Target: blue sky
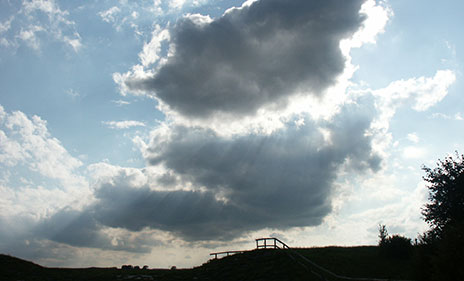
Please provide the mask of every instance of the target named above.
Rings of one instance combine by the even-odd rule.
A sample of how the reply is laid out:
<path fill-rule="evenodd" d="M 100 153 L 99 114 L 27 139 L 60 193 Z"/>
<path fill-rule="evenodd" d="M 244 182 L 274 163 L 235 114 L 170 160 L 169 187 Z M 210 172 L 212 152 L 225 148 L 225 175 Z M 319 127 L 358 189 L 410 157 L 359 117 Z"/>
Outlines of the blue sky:
<path fill-rule="evenodd" d="M 413 238 L 426 229 L 419 210 L 428 198 L 421 165 L 433 167 L 438 159 L 462 150 L 464 111 L 462 73 L 464 43 L 461 34 L 463 3 L 409 0 L 370 1 L 295 1 L 291 4 L 280 0 L 236 1 L 181 0 L 127 1 L 86 1 L 32 0 L 0 2 L 0 251 L 51 266 L 111 266 L 129 263 L 158 267 L 200 265 L 214 250 L 252 248 L 254 238 L 273 235 L 293 246 L 376 244 L 378 224 L 386 224 L 389 231 Z"/>

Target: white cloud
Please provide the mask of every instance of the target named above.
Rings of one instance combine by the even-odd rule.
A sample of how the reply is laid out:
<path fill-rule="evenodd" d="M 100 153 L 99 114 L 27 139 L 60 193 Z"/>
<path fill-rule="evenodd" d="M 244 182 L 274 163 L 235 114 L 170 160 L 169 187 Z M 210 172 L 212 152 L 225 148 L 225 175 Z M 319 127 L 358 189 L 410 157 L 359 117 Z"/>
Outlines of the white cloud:
<path fill-rule="evenodd" d="M 108 23 L 113 23 L 115 20 L 114 16 L 120 12 L 121 10 L 116 6 L 114 6 L 105 11 L 99 12 L 98 14 L 103 20 L 104 21 Z"/>
<path fill-rule="evenodd" d="M 413 78 L 406 80 L 400 80 L 392 82 L 386 87 L 378 90 L 374 90 L 373 95 L 379 100 L 377 105 L 381 113 L 375 125 L 379 128 L 388 128 L 389 121 L 394 114 L 397 108 L 407 103 L 412 103 L 412 108 L 417 111 L 425 111 L 443 99 L 447 95 L 449 87 L 454 83 L 456 78 L 454 72 L 450 70 L 438 70 L 434 77 L 425 77 Z"/>
<path fill-rule="evenodd" d="M 365 15 L 366 17 L 361 28 L 349 39 L 351 48 L 360 47 L 364 44 L 367 43 L 375 44 L 378 35 L 384 33 L 386 25 L 390 21 L 394 14 L 392 9 L 383 1 L 376 2 L 375 0 L 368 0 L 363 4 L 361 8 L 360 13 Z"/>
<path fill-rule="evenodd" d="M 186 2 L 188 0 L 172 0 L 167 3 L 169 3 L 169 7 L 172 9 L 174 9 L 178 10 L 182 8 Z"/>
<path fill-rule="evenodd" d="M 80 93 L 73 89 L 68 89 L 66 92 L 66 94 L 70 96 L 70 97 L 74 99 L 75 98 L 79 97 L 80 95 Z"/>
<path fill-rule="evenodd" d="M 62 40 L 73 48 L 74 51 L 77 52 L 83 47 L 80 36 L 78 33 L 74 33 L 74 38 L 73 38 L 66 36 L 63 37 Z"/>
<path fill-rule="evenodd" d="M 116 104 L 118 106 L 129 105 L 130 103 L 130 102 L 122 100 L 112 100 L 112 102 Z"/>
<path fill-rule="evenodd" d="M 0 209 L 3 216 L 8 215 L 26 217 L 37 219 L 48 215 L 61 208 L 71 205 L 78 208 L 88 203 L 91 193 L 87 181 L 78 170 L 84 163 L 70 155 L 58 140 L 50 135 L 46 122 L 37 116 L 28 117 L 23 113 L 18 111 L 10 113 L 5 112 L 0 105 L 0 167 L 7 173 L 3 173 L 3 178 L 0 182 L 0 197 L 5 199 L 0 201 Z"/>
<path fill-rule="evenodd" d="M 1 38 L 0 36 L 0 45 L 7 48 L 10 47 L 14 45 L 14 42 L 12 42 L 5 38 Z"/>
<path fill-rule="evenodd" d="M 167 29 L 163 29 L 158 25 L 156 25 L 152 33 L 152 38 L 149 42 L 144 44 L 143 49 L 141 53 L 139 53 L 139 57 L 141 62 L 144 67 L 147 67 L 155 63 L 160 60 L 161 56 L 160 51 L 161 53 L 161 47 L 163 42 L 168 42 L 170 39 L 170 34 Z"/>
<path fill-rule="evenodd" d="M 21 29 L 20 33 L 18 34 L 18 38 L 26 42 L 29 46 L 30 47 L 36 50 L 38 50 L 40 47 L 39 39 L 37 37 L 37 32 L 45 31 L 43 30 L 45 29 L 40 26 L 31 26 L 26 30 Z"/>
<path fill-rule="evenodd" d="M 51 37 L 55 40 L 62 42 L 68 45 L 76 52 L 82 47 L 81 39 L 79 34 L 76 30 L 74 21 L 69 20 L 69 12 L 65 10 L 61 10 L 54 0 L 33 0 L 29 1 L 23 1 L 20 9 L 15 14 L 11 16 L 9 20 L 0 24 L 0 33 L 9 30 L 14 30 L 5 38 L 1 38 L 0 44 L 9 47 L 19 47 L 18 39 L 24 41 L 30 47 L 36 50 L 40 50 L 42 44 Z M 42 36 L 37 36 L 40 31 Z"/>
<path fill-rule="evenodd" d="M 50 15 L 57 14 L 63 16 L 67 15 L 68 14 L 65 10 L 64 12 L 59 9 L 56 5 L 55 1 L 53 0 L 32 0 L 30 1 L 25 1 L 23 2 L 23 6 L 26 12 L 26 13 L 30 13 L 36 10 L 39 10 L 46 13 Z"/>
<path fill-rule="evenodd" d="M 412 107 L 418 111 L 424 111 L 428 109 L 434 105 L 439 102 L 447 95 L 449 86 L 454 83 L 456 79 L 456 76 L 454 72 L 450 70 L 440 70 L 442 71 L 437 71 L 436 75 L 432 79 L 428 79 L 420 78 L 418 82 L 423 85 L 418 89 L 416 89 L 416 104 Z"/>
<path fill-rule="evenodd" d="M 12 15 L 9 19 L 3 22 L 0 22 L 0 34 L 5 32 L 9 30 L 11 26 L 11 23 L 14 17 Z"/>
<path fill-rule="evenodd" d="M 423 157 L 425 154 L 425 149 L 415 146 L 408 146 L 404 148 L 403 152 L 403 156 L 408 159 L 418 159 L 423 158 Z"/>
<path fill-rule="evenodd" d="M 142 127 L 146 126 L 145 123 L 138 121 L 131 120 L 128 120 L 124 121 L 106 121 L 102 123 L 112 129 L 127 129 L 133 127 Z"/>
<path fill-rule="evenodd" d="M 458 112 L 453 115 L 446 114 L 442 113 L 433 113 L 430 117 L 430 118 L 437 119 L 454 120 L 459 121 L 463 121 L 464 119 L 461 112 Z"/>
<path fill-rule="evenodd" d="M 31 170 L 39 172 L 43 176 L 48 178 L 60 180 L 64 185 L 69 184 L 75 185 L 79 183 L 83 180 L 72 172 L 82 166 L 82 162 L 70 155 L 57 139 L 50 136 L 46 126 L 46 122 L 36 115 L 30 119 L 22 112 L 17 111 L 7 115 L 4 122 L 5 130 L 3 138 L 6 137 L 2 151 L 3 160 L 7 163 L 15 165 L 19 163 L 27 165 Z"/>
<path fill-rule="evenodd" d="M 417 134 L 415 133 L 410 133 L 407 135 L 407 139 L 412 142 L 414 143 L 418 143 L 420 139 L 419 138 Z"/>

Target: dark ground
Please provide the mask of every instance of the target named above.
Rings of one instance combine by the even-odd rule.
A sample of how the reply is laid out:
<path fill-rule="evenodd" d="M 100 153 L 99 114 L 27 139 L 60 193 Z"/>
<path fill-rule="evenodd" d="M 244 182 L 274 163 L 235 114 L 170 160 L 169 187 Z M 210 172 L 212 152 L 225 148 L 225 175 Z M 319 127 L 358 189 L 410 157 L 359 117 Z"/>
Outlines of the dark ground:
<path fill-rule="evenodd" d="M 284 250 L 256 250 L 230 256 L 221 259 L 211 260 L 201 266 L 190 269 L 163 270 L 159 269 L 133 269 L 125 270 L 114 268 L 85 268 L 81 269 L 47 268 L 13 257 L 5 255 L 0 255 L 0 279 L 5 281 L 14 280 L 34 281 L 39 280 L 49 281 L 56 280 L 64 281 L 71 280 L 158 280 L 162 281 L 175 280 L 261 280 L 321 280 L 311 271 L 311 267 L 317 273 L 321 273 L 302 259 L 300 254 L 338 274 L 353 277 L 387 278 L 398 279 L 412 279 L 411 260 L 407 259 L 398 260 L 381 257 L 378 253 L 378 247 L 368 246 L 370 247 L 336 247 Z"/>

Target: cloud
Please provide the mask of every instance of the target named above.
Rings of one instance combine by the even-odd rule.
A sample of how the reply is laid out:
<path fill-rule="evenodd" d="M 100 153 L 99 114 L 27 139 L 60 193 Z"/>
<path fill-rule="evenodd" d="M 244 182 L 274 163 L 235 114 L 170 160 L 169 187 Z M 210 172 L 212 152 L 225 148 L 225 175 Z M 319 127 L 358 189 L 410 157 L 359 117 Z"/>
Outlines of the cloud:
<path fill-rule="evenodd" d="M 270 1 L 257 1 L 244 7 L 229 10 L 223 16 L 208 23 L 198 24 L 197 17 L 189 15 L 178 21 L 170 31 L 170 43 L 175 51 L 160 68 L 143 78 L 134 71 L 120 76 L 119 82 L 130 91 L 140 91 L 154 96 L 171 109 L 186 116 L 202 118 L 218 114 L 231 114 L 235 116 L 252 115 L 261 107 L 284 107 L 292 96 L 302 93 L 320 96 L 325 89 L 335 83 L 336 79 L 344 70 L 345 60 L 339 45 L 341 39 L 348 38 L 360 28 L 364 18 L 359 12 L 362 1 L 293 1 L 274 0 Z"/>
<path fill-rule="evenodd" d="M 77 176 L 72 172 L 82 166 L 82 162 L 71 156 L 61 144 L 58 139 L 51 137 L 46 126 L 46 121 L 35 115 L 30 118 L 20 111 L 9 113 L 5 112 L 2 107 L 3 117 L 0 124 L 0 137 L 2 141 L 0 144 L 0 163 L 9 167 L 20 165 L 26 165 L 31 171 L 35 171 L 45 177 L 53 179 L 57 179 L 64 183 L 73 185 L 81 181 L 81 178 Z"/>
<path fill-rule="evenodd" d="M 11 17 L 7 20 L 3 22 L 0 22 L 0 34 L 7 32 L 10 28 L 11 27 L 11 23 L 14 17 L 13 16 L 9 16 Z"/>
<path fill-rule="evenodd" d="M 387 87 L 372 91 L 373 95 L 378 99 L 377 106 L 380 112 L 374 123 L 374 127 L 381 128 L 387 130 L 389 126 L 389 121 L 394 115 L 398 107 L 408 104 L 416 111 L 425 111 L 439 102 L 448 94 L 448 88 L 455 82 L 456 76 L 452 70 L 438 70 L 433 77 L 421 77 L 395 81 L 390 83 Z"/>
<path fill-rule="evenodd" d="M 75 99 L 81 96 L 81 94 L 77 91 L 73 89 L 68 89 L 66 92 L 67 95 L 73 99 Z"/>
<path fill-rule="evenodd" d="M 434 113 L 428 118 L 437 119 L 454 120 L 459 121 L 463 121 L 464 119 L 461 112 L 458 112 L 454 114 L 454 116 L 448 114 L 440 113 Z"/>
<path fill-rule="evenodd" d="M 128 120 L 124 121 L 106 121 L 102 123 L 112 129 L 128 129 L 134 127 L 142 127 L 146 126 L 145 123 L 138 121 L 131 120 Z"/>
<path fill-rule="evenodd" d="M 11 32 L 6 33 L 5 38 L 0 38 L 0 44 L 9 47 L 18 47 L 20 42 L 23 41 L 31 48 L 39 51 L 45 41 L 51 38 L 57 41 L 64 43 L 77 52 L 83 47 L 80 36 L 75 27 L 75 22 L 69 19 L 69 12 L 65 10 L 60 9 L 59 5 L 53 0 L 32 0 L 28 1 L 22 1 L 20 8 L 16 11 L 10 13 L 12 14 L 8 20 L 0 24 L 0 34 L 10 30 Z"/>
<path fill-rule="evenodd" d="M 407 135 L 407 139 L 412 142 L 417 144 L 418 143 L 420 139 L 416 133 L 411 133 Z"/>
<path fill-rule="evenodd" d="M 371 139 L 366 133 L 373 115 L 364 112 L 359 106 L 352 104 L 347 106 L 330 122 L 324 121 L 316 122 L 308 118 L 296 125 L 293 119 L 284 127 L 268 135 L 250 133 L 231 137 L 223 137 L 207 128 L 175 126 L 158 130 L 144 153 L 152 167 L 163 167 L 167 173 L 148 180 L 147 171 L 120 169 L 110 173 L 100 182 L 95 192 L 96 202 L 87 208 L 100 224 L 110 227 L 139 231 L 147 227 L 170 232 L 187 240 L 218 240 L 231 239 L 243 233 L 268 227 L 283 229 L 294 227 L 318 225 L 331 210 L 331 201 L 334 182 L 340 169 L 362 171 L 379 169 L 380 158 L 372 153 L 370 145 Z M 321 131 L 320 126 L 330 133 L 330 143 Z M 166 183 L 174 184 L 175 191 L 166 187 Z"/>
<path fill-rule="evenodd" d="M 169 41 L 170 36 L 169 31 L 165 29 L 161 29 L 158 24 L 153 31 L 152 38 L 149 42 L 144 44 L 142 52 L 138 55 L 143 66 L 148 66 L 155 63 L 160 60 L 161 56 L 160 54 L 161 50 L 161 46 L 164 41 Z"/>
<path fill-rule="evenodd" d="M 403 153 L 403 157 L 411 159 L 418 159 L 423 158 L 423 157 L 426 153 L 425 149 L 415 146 L 408 146 L 404 148 Z"/>
<path fill-rule="evenodd" d="M 153 239 L 145 239 L 143 233 L 138 238 L 137 235 L 118 235 L 121 231 L 115 231 L 107 230 L 100 224 L 96 221 L 95 216 L 87 211 L 81 212 L 68 208 L 64 208 L 50 217 L 40 221 L 33 230 L 36 237 L 76 247 L 86 247 L 110 250 L 144 253 L 149 253 L 152 247 L 160 243 Z"/>
<path fill-rule="evenodd" d="M 26 42 L 29 46 L 30 47 L 36 50 L 40 49 L 39 39 L 38 39 L 36 34 L 39 32 L 43 32 L 45 30 L 40 26 L 30 26 L 29 29 L 25 30 L 21 29 L 21 30 L 17 37 L 22 40 Z"/>
<path fill-rule="evenodd" d="M 114 15 L 120 12 L 120 9 L 116 6 L 114 6 L 105 11 L 99 12 L 98 14 L 103 20 L 104 21 L 108 23 L 111 23 L 115 21 Z"/>
<path fill-rule="evenodd" d="M 70 205 L 77 209 L 88 203 L 91 193 L 86 180 L 78 171 L 83 164 L 80 160 L 71 156 L 56 138 L 52 137 L 48 131 L 46 122 L 36 115 L 30 118 L 20 111 L 12 112 L 7 112 L 0 106 L 0 198 L 0 223 L 5 222 L 0 228 L 15 232 L 15 228 L 21 229 L 25 234 L 30 232 L 29 228 L 42 218 L 55 211 Z M 2 218 L 9 218 L 8 224 Z M 0 243 L 1 248 L 6 247 Z"/>
<path fill-rule="evenodd" d="M 147 231 L 140 231 L 136 233 L 106 227 L 97 221 L 91 211 L 86 209 L 95 200 L 88 179 L 83 176 L 87 173 L 79 170 L 85 165 L 79 160 L 71 155 L 62 145 L 59 140 L 53 137 L 48 130 L 46 121 L 37 116 L 29 117 L 20 111 L 10 112 L 6 111 L 0 105 L 0 252 L 13 252 L 24 257 L 33 258 L 51 257 L 42 250 L 47 246 L 49 251 L 60 251 L 64 244 L 74 247 L 88 247 L 102 249 L 141 253 L 151 252 L 151 247 L 161 244 L 154 236 L 153 232 Z"/>
<path fill-rule="evenodd" d="M 130 103 L 129 101 L 121 100 L 112 100 L 111 102 L 115 103 L 118 107 L 119 106 L 129 105 Z"/>

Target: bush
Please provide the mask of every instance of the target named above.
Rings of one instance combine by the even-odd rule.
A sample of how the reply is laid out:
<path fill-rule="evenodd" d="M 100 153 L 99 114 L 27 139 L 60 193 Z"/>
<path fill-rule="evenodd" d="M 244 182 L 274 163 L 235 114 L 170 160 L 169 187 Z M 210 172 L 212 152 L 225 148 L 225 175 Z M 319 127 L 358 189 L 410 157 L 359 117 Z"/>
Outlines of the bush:
<path fill-rule="evenodd" d="M 386 257 L 393 258 L 398 258 L 405 259 L 410 257 L 412 252 L 413 247 L 412 246 L 411 239 L 400 235 L 393 235 L 387 237 L 380 241 L 379 246 L 381 255 Z"/>

